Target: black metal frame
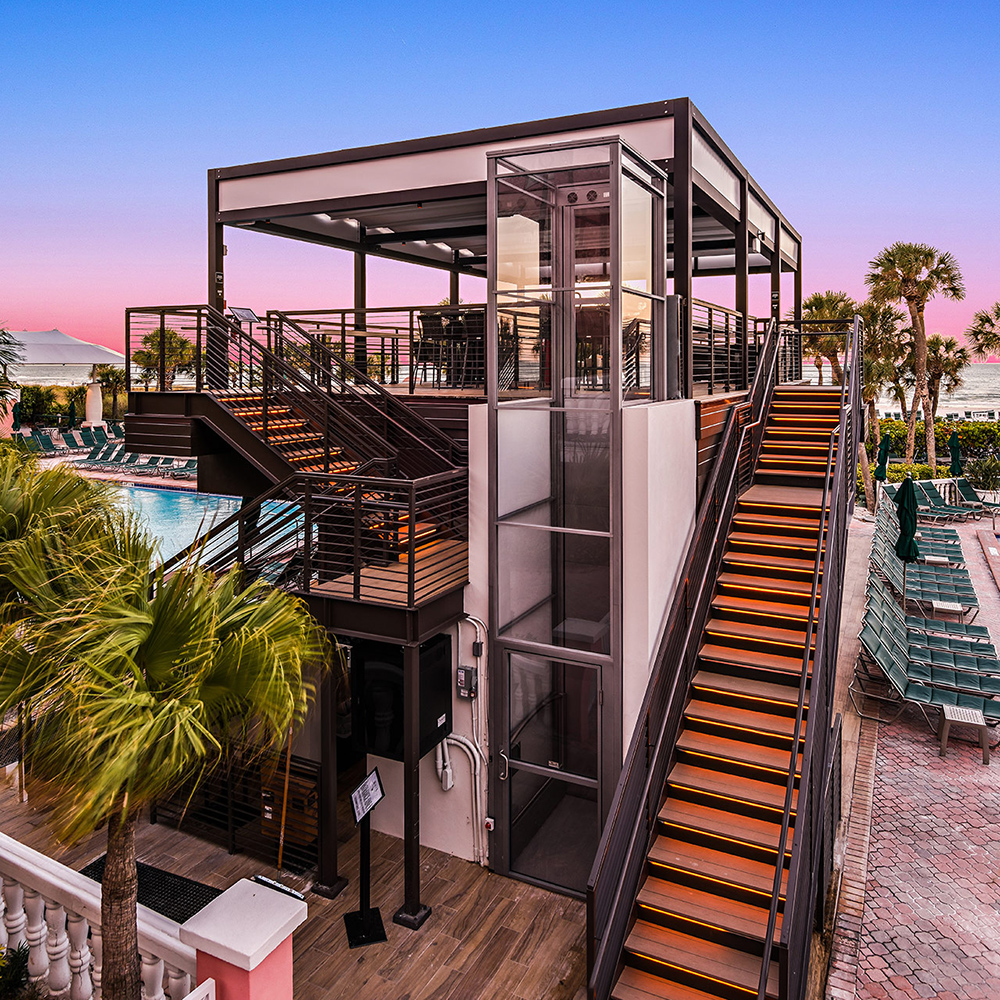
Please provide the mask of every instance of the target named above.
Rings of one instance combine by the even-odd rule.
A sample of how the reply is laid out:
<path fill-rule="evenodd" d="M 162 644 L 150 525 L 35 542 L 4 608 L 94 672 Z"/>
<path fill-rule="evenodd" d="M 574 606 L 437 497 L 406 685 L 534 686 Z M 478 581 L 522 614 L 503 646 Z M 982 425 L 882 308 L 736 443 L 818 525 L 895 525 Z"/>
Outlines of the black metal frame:
<path fill-rule="evenodd" d="M 790 336 L 771 323 L 763 344 L 761 360 L 748 400 L 732 407 L 713 470 L 699 506 L 694 534 L 688 548 L 673 601 L 665 620 L 647 688 L 587 886 L 589 996 L 601 1000 L 609 996 L 620 965 L 621 950 L 631 922 L 634 899 L 652 840 L 690 682 L 696 669 L 700 643 L 738 496 L 749 484 L 763 437 L 764 423 L 774 387 L 783 380 L 782 343 Z"/>

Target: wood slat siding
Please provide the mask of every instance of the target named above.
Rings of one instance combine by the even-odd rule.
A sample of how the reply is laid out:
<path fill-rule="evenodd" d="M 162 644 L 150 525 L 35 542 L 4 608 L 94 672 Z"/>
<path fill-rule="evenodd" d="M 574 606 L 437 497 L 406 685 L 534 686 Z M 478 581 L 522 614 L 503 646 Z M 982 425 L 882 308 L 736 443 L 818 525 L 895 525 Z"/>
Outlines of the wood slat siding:
<path fill-rule="evenodd" d="M 741 392 L 713 398 L 696 398 L 697 476 L 699 498 L 710 473 L 728 417 L 730 408 L 746 399 L 746 392 Z"/>

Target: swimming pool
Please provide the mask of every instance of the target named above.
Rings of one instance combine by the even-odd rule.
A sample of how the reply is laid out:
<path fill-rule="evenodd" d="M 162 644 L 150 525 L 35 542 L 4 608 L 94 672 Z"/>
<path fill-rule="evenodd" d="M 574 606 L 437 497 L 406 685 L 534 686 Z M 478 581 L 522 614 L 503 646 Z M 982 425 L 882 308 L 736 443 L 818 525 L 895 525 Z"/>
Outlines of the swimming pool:
<path fill-rule="evenodd" d="M 159 540 L 161 558 L 165 560 L 183 549 L 204 531 L 238 511 L 242 501 L 239 497 L 132 486 L 115 486 L 115 490 L 120 496 L 122 504 L 138 512 L 148 530 Z"/>

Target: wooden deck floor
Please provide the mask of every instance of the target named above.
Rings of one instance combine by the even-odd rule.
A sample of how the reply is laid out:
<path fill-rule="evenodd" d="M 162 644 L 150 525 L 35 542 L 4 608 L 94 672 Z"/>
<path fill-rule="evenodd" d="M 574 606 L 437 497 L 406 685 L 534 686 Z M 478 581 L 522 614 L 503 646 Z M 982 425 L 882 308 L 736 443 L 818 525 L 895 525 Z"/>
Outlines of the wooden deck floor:
<path fill-rule="evenodd" d="M 585 904 L 499 875 L 437 851 L 422 848 L 422 901 L 433 907 L 431 916 L 419 931 L 409 931 L 390 922 L 402 901 L 402 841 L 374 832 L 372 846 L 372 900 L 381 910 L 389 941 L 353 951 L 348 949 L 342 916 L 358 907 L 358 837 L 354 836 L 341 846 L 340 869 L 351 881 L 346 891 L 332 902 L 308 893 L 309 919 L 294 935 L 295 1000 L 580 1000 L 585 997 Z M 242 855 L 229 856 L 223 849 L 163 826 L 141 822 L 137 834 L 137 858 L 152 865 L 221 888 L 256 873 L 275 878 L 274 868 Z M 78 870 L 105 851 L 102 831 L 73 848 L 60 844 L 49 827 L 46 808 L 18 802 L 16 791 L 0 780 L 0 830 Z M 286 874 L 280 880 L 292 887 L 306 892 L 309 882 Z"/>

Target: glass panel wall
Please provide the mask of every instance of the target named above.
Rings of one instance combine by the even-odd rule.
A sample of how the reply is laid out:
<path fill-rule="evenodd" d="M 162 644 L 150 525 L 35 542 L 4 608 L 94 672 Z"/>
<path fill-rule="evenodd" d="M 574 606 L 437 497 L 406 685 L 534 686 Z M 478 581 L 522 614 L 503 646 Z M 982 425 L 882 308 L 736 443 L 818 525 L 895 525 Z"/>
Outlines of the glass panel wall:
<path fill-rule="evenodd" d="M 490 297 L 497 379 L 490 392 L 494 452 L 491 586 L 497 711 L 506 720 L 498 737 L 510 773 L 499 773 L 504 867 L 527 877 L 582 892 L 621 762 L 621 715 L 618 709 L 621 680 L 620 561 L 621 404 L 656 399 L 655 360 L 664 317 L 665 247 L 664 176 L 615 139 L 492 156 L 488 175 L 493 244 Z M 601 707 L 611 684 L 613 709 L 604 720 Z"/>

